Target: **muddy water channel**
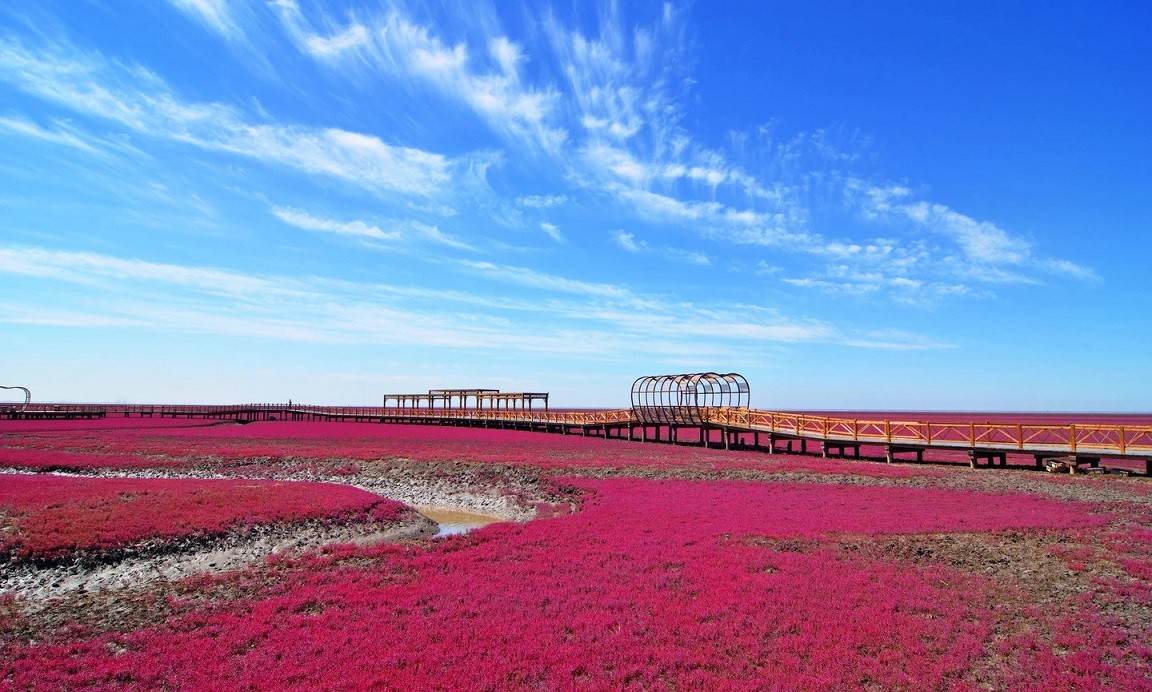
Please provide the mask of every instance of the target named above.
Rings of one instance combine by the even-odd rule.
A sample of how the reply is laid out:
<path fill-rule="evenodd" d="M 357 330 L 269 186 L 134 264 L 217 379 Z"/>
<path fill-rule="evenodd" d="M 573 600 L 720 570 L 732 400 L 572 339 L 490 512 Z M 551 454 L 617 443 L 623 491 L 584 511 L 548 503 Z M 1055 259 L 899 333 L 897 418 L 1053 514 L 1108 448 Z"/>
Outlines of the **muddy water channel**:
<path fill-rule="evenodd" d="M 453 508 L 433 507 L 416 507 L 417 511 L 422 515 L 438 524 L 439 530 L 435 536 L 439 537 L 462 534 L 472 530 L 492 523 L 509 520 L 505 518 Z"/>

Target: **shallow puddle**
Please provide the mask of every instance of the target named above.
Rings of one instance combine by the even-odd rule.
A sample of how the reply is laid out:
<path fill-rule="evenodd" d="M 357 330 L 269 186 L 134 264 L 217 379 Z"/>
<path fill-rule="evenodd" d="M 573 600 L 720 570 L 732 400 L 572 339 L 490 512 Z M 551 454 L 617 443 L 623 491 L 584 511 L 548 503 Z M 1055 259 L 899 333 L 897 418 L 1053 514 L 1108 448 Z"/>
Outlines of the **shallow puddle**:
<path fill-rule="evenodd" d="M 439 526 L 437 537 L 454 535 L 466 533 L 471 530 L 485 526 L 489 524 L 506 520 L 499 517 L 450 508 L 420 507 L 416 510 L 422 515 L 436 522 Z"/>

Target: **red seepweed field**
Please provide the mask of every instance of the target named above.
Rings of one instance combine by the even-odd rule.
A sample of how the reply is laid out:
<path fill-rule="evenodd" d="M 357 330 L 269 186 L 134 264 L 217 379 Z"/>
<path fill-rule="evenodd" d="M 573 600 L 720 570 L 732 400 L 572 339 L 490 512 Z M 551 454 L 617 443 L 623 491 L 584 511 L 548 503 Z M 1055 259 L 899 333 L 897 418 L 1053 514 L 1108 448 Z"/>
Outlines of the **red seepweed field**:
<path fill-rule="evenodd" d="M 1022 469 L 974 469 L 946 464 L 899 465 L 486 429 L 341 423 L 193 424 L 128 420 L 57 423 L 0 422 L 0 468 L 20 473 L 0 475 L 0 521 L 5 569 L 58 569 L 69 561 L 113 566 L 141 542 L 213 535 L 246 523 L 291 526 L 305 520 L 405 522 L 400 505 L 358 488 L 483 496 L 539 513 L 532 521 L 498 523 L 459 537 L 339 545 L 277 554 L 239 569 L 208 571 L 180 579 L 146 579 L 114 589 L 38 595 L 13 586 L 0 601 L 0 685 L 7 687 L 537 689 L 978 688 L 982 687 L 1152 689 L 1152 511 L 1148 478 L 1054 476 Z"/>
<path fill-rule="evenodd" d="M 192 535 L 224 533 L 233 526 L 321 519 L 336 522 L 367 518 L 379 521 L 398 520 L 404 505 L 349 486 L 322 483 L 227 479 L 222 480 L 70 477 L 30 475 L 4 475 L 0 477 L 0 506 L 4 513 L 4 536 L 0 543 L 0 558 L 42 561 L 59 559 L 78 552 L 114 551 L 147 540 L 172 540 Z"/>

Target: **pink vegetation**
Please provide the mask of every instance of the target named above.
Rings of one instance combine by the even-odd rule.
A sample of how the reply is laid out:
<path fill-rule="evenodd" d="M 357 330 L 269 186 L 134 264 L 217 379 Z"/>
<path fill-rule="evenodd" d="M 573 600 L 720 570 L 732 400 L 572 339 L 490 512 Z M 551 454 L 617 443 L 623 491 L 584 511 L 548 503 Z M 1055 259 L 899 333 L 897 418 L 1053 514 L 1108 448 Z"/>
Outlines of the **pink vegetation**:
<path fill-rule="evenodd" d="M 585 494 L 582 511 L 564 518 L 489 527 L 469 536 L 418 547 L 345 548 L 289 564 L 282 585 L 266 597 L 199 610 L 197 606 L 155 628 L 54 644 L 12 644 L 0 649 L 0 678 L 17 687 L 117 686 L 218 688 L 319 687 L 422 689 L 594 688 L 793 689 L 872 687 L 914 689 L 976 686 L 1012 682 L 1047 688 L 1079 686 L 1148 687 L 1146 662 L 1120 662 L 1117 639 L 1105 625 L 1083 616 L 1075 627 L 1037 629 L 1000 637 L 1001 622 L 1020 620 L 1017 607 L 997 601 L 992 581 L 939 565 L 921 566 L 848 556 L 834 548 L 842 533 L 867 536 L 893 532 L 931 532 L 1099 526 L 1104 520 L 1081 505 L 1025 496 L 915 489 L 760 483 L 569 479 L 560 481 Z M 987 673 L 993 656 L 1008 656 L 1013 669 Z M 376 557 L 369 567 L 343 557 Z M 1053 652 L 1082 645 L 1074 657 Z"/>
<path fill-rule="evenodd" d="M 256 459 L 325 460 L 334 459 L 360 461 L 395 458 L 423 461 L 461 461 L 532 466 L 551 470 L 598 468 L 686 468 L 703 470 L 758 469 L 786 472 L 835 473 L 884 477 L 937 476 L 938 469 L 747 452 L 739 452 L 569 435 L 477 428 L 324 422 L 275 422 L 162 429 L 145 426 L 138 429 L 122 426 L 117 419 L 114 426 L 104 431 L 90 426 L 80 431 L 16 436 L 0 443 L 51 451 L 67 450 L 101 453 L 210 458 L 232 462 Z M 156 460 L 157 467 L 178 462 Z M 0 464 L 5 464 L 4 450 L 0 447 Z"/>
<path fill-rule="evenodd" d="M 180 460 L 120 453 L 88 453 L 33 449 L 14 449 L 0 447 L 0 467 L 40 471 L 62 471 L 79 472 L 105 469 L 114 470 L 155 469 L 182 469 L 188 465 Z"/>
<path fill-rule="evenodd" d="M 58 432 L 81 432 L 91 430 L 103 431 L 119 429 L 145 429 L 156 430 L 182 428 L 219 426 L 221 422 L 217 420 L 178 418 L 107 417 L 102 419 L 46 420 L 36 420 L 0 421 L 0 435 L 19 435 Z"/>
<path fill-rule="evenodd" d="M 236 525 L 323 519 L 342 521 L 356 518 L 386 521 L 398 518 L 403 505 L 352 487 L 335 484 L 254 480 L 198 480 L 83 478 L 36 475 L 0 475 L 0 526 L 4 529 L 0 543 L 0 560 L 9 557 L 28 559 L 56 559 L 78 551 L 97 551 L 121 548 L 148 538 L 172 539 L 197 534 L 219 534 Z"/>

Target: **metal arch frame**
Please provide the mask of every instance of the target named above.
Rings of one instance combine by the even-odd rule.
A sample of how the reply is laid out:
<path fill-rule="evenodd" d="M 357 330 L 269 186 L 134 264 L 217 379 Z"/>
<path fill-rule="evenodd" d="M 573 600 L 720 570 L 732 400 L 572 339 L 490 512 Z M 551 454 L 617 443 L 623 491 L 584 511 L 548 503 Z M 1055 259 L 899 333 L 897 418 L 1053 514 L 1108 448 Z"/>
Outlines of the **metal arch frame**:
<path fill-rule="evenodd" d="M 737 373 L 726 373 L 704 372 L 669 375 L 643 376 L 634 381 L 631 391 L 631 400 L 634 414 L 638 420 L 644 423 L 679 425 L 701 425 L 703 421 L 702 409 L 725 407 L 748 408 L 750 389 L 746 378 Z"/>
<path fill-rule="evenodd" d="M 22 406 L 18 410 L 14 409 L 18 413 L 22 413 L 26 411 L 30 404 L 31 400 L 31 393 L 28 388 L 20 386 L 0 386 L 0 389 L 7 389 L 5 390 L 17 389 L 22 390 L 25 394 L 25 400 Z"/>

